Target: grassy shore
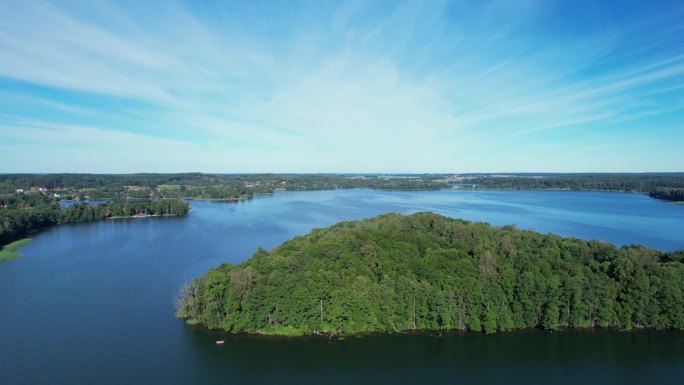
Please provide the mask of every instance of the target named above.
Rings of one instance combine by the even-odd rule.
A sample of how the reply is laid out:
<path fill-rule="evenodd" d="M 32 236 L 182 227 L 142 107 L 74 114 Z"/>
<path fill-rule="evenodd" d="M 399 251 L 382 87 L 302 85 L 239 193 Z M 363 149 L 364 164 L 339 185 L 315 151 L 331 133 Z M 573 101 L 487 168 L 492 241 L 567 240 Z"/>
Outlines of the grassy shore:
<path fill-rule="evenodd" d="M 19 248 L 26 245 L 31 242 L 32 238 L 25 238 L 11 243 L 6 245 L 0 249 L 0 262 L 12 260 L 20 256 L 20 253 L 16 251 Z"/>

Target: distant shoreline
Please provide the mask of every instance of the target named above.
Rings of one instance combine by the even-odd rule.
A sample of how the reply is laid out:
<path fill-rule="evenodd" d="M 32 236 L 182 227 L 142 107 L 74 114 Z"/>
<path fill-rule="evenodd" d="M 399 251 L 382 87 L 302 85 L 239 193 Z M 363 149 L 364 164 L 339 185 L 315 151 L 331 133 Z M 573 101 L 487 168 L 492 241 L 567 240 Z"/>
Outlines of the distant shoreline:
<path fill-rule="evenodd" d="M 249 331 L 232 332 L 221 329 L 212 329 L 194 319 L 183 319 L 177 316 L 188 326 L 222 334 L 227 338 L 243 337 L 266 338 L 322 338 L 336 340 L 343 340 L 348 337 L 364 337 L 398 335 L 434 335 L 441 338 L 445 334 L 463 334 L 484 335 L 482 331 L 455 328 L 445 329 L 406 329 L 402 330 L 343 332 L 320 331 L 308 332 L 293 329 L 283 330 L 249 332 Z M 630 329 L 624 329 L 617 327 L 570 327 L 560 326 L 554 329 L 528 328 L 518 328 L 507 330 L 497 334 L 524 333 L 559 333 L 582 332 L 592 333 L 611 332 L 629 334 L 648 332 L 668 332 L 681 333 L 681 330 L 673 329 L 659 330 L 647 327 L 634 327 Z"/>
<path fill-rule="evenodd" d="M 131 219 L 151 218 L 162 217 L 177 217 L 186 216 L 189 214 L 156 214 L 154 215 L 144 215 L 122 216 L 115 216 L 104 218 L 106 220 L 110 220 Z"/>

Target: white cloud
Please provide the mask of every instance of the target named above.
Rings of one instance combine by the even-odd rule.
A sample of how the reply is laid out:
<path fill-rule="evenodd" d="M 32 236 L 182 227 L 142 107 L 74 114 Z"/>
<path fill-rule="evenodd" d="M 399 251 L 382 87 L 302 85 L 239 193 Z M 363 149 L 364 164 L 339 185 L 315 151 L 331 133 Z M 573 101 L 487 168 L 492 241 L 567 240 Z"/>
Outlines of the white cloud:
<path fill-rule="evenodd" d="M 507 142 L 520 142 L 553 132 L 587 131 L 679 110 L 682 106 L 657 99 L 661 95 L 680 91 L 684 75 L 684 53 L 663 50 L 652 56 L 642 55 L 659 44 L 643 37 L 625 51 L 626 42 L 647 26 L 589 28 L 581 35 L 539 36 L 536 29 L 554 9 L 544 2 L 493 2 L 483 6 L 412 2 L 389 6 L 363 1 L 345 3 L 339 7 L 320 6 L 319 14 L 274 15 L 266 6 L 248 12 L 237 9 L 200 17 L 184 5 L 173 3 L 157 9 L 137 4 L 126 8 L 115 2 L 59 4 L 42 1 L 8 1 L 0 2 L 0 6 L 0 76 L 42 86 L 91 93 L 102 100 L 72 102 L 40 94 L 17 95 L 21 91 L 1 92 L 0 97 L 22 105 L 42 108 L 36 117 L 26 111 L 0 116 L 0 137 L 19 140 L 35 152 L 47 142 L 101 149 L 113 165 L 131 141 L 158 148 L 160 160 L 135 154 L 140 164 L 184 166 L 184 161 L 207 170 L 219 164 L 233 171 L 260 166 L 264 171 L 353 171 L 439 171 L 453 169 L 475 158 L 495 157 L 482 164 L 504 163 L 497 150 Z M 680 34 L 682 29 L 648 25 L 665 42 Z M 108 98 L 126 102 L 105 112 Z M 624 62 L 604 69 L 603 62 L 622 57 Z M 50 112 L 58 110 L 68 115 L 51 122 Z M 184 157 L 162 157 L 164 151 L 187 153 Z M 276 20 L 250 19 L 262 11 Z M 25 113 L 33 119 L 17 123 L 16 117 Z"/>

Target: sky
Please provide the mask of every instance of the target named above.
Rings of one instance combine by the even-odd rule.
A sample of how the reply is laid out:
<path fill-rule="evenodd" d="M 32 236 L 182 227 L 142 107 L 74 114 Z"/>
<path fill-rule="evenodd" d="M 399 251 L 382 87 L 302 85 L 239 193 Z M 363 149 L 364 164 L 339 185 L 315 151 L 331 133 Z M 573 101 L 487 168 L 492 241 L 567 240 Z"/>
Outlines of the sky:
<path fill-rule="evenodd" d="M 212 173 L 293 172 L 461 173 L 470 172 L 655 172 L 684 171 L 684 1 L 531 1 L 263 1 L 83 1 L 1 0 L 0 5 L 0 173 L 84 172 L 109 173 L 202 171 Z"/>

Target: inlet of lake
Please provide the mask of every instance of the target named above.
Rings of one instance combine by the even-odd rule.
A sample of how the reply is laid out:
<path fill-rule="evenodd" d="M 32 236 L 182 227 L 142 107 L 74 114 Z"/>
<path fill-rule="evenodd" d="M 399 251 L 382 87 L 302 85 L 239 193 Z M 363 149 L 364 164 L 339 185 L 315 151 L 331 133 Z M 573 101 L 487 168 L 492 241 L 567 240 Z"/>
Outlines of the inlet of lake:
<path fill-rule="evenodd" d="M 599 239 L 620 245 L 636 243 L 667 251 L 684 249 L 684 205 L 674 205 L 639 194 L 598 192 L 540 191 L 404 191 L 338 190 L 305 192 L 281 192 L 235 203 L 192 201 L 188 217 L 111 220 L 85 224 L 56 226 L 36 235 L 32 243 L 21 249 L 22 258 L 0 264 L 0 384 L 278 384 L 431 383 L 454 384 L 483 383 L 522 384 L 680 384 L 684 376 L 684 333 L 645 331 L 521 331 L 486 336 L 478 333 L 415 333 L 351 337 L 339 341 L 313 337 L 291 338 L 228 336 L 224 346 L 214 344 L 222 333 L 188 326 L 174 316 L 174 299 L 183 283 L 226 261 L 238 263 L 247 259 L 260 246 L 271 248 L 292 237 L 345 220 L 359 219 L 390 212 L 407 213 L 430 211 L 454 217 L 500 225 L 515 224 L 522 228 L 588 239 Z"/>

